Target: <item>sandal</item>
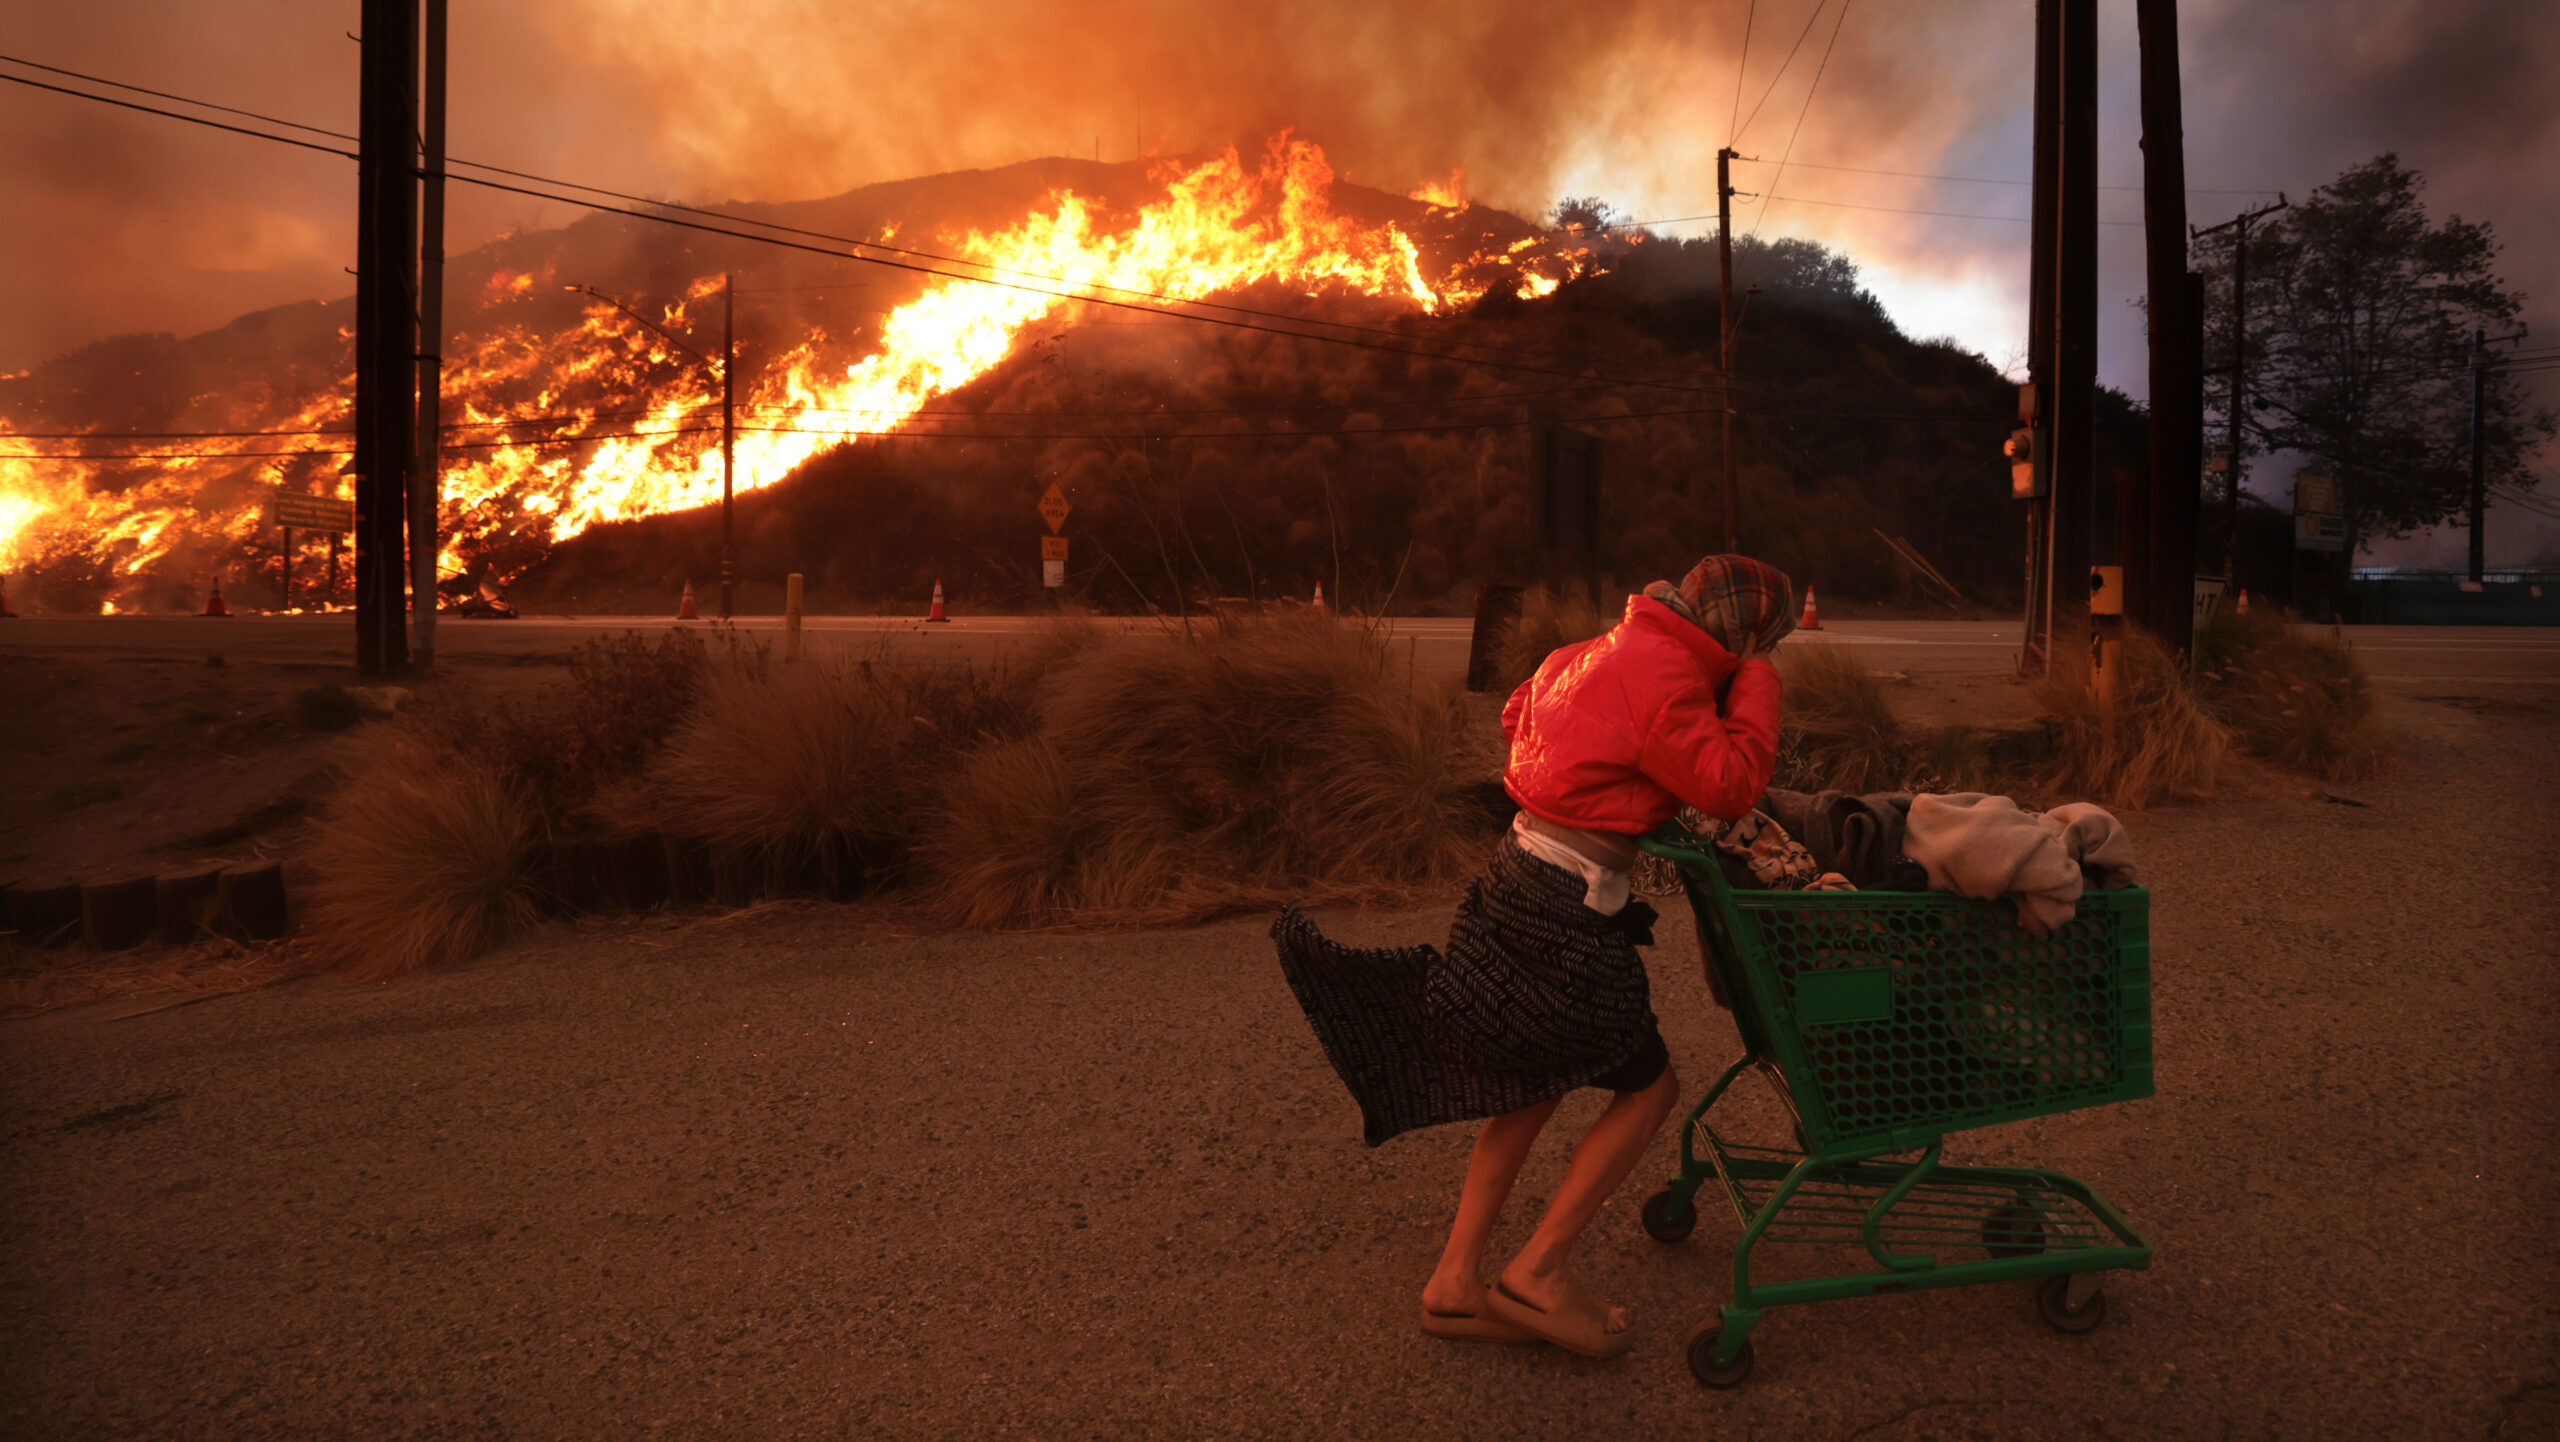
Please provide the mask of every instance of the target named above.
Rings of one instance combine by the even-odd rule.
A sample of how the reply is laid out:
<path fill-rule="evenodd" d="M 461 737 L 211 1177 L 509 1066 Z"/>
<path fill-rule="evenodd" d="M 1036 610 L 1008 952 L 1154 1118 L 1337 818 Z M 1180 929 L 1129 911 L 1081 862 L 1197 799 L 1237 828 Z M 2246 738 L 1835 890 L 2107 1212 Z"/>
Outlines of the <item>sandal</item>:
<path fill-rule="evenodd" d="M 1632 1346 L 1632 1329 L 1616 1332 L 1607 1331 L 1608 1307 L 1568 1276 L 1564 1300 L 1554 1310 L 1543 1310 L 1525 1301 L 1499 1282 L 1487 1293 L 1487 1309 L 1514 1325 L 1560 1348 L 1590 1357 L 1605 1358 L 1621 1355 Z"/>
<path fill-rule="evenodd" d="M 1534 1344 L 1541 1340 L 1537 1335 L 1488 1310 L 1470 1314 L 1435 1313 L 1426 1307 L 1421 1312 L 1421 1328 L 1424 1333 L 1443 1340 L 1483 1342 L 1510 1345 Z"/>

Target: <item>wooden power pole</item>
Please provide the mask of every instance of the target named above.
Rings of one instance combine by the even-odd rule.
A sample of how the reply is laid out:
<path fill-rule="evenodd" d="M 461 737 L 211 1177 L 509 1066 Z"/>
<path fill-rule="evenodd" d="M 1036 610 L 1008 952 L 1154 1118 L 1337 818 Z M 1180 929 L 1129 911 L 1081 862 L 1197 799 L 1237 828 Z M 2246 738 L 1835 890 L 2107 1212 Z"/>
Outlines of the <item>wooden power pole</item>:
<path fill-rule="evenodd" d="M 2062 0 L 2059 56 L 2060 102 L 2056 213 L 2053 434 L 2051 572 L 2058 617 L 2085 612 L 2094 536 L 2097 288 L 2096 239 L 2098 85 L 2096 0 Z"/>
<path fill-rule="evenodd" d="M 415 456 L 417 317 L 418 0 L 363 0 L 360 88 L 358 271 L 356 331 L 356 663 L 360 676 L 402 675 L 408 668 L 405 591 L 407 477 Z"/>
<path fill-rule="evenodd" d="M 2119 560 L 2125 571 L 2128 617 L 2155 633 L 2173 653 L 2187 650 L 2192 640 L 2195 525 L 2200 486 L 2201 416 L 2196 407 L 2193 332 L 2202 322 L 2189 306 L 2183 131 L 2176 0 L 2136 0 L 2145 206 L 2150 415 L 2148 482 L 2131 504 L 2119 505 Z"/>
<path fill-rule="evenodd" d="M 1719 370 L 1722 389 L 1722 493 L 1723 551 L 1729 554 L 1739 553 L 1735 399 L 1733 374 L 1735 331 L 1730 204 L 1735 192 L 1730 180 L 1730 162 L 1738 154 L 1728 146 L 1717 151 L 1718 237 L 1720 277 L 1719 292 Z"/>
<path fill-rule="evenodd" d="M 735 571 L 734 564 L 733 483 L 734 438 L 734 276 L 723 274 L 724 328 L 721 368 L 723 416 L 722 441 L 723 484 L 722 507 L 722 542 L 720 568 L 720 615 L 725 620 L 733 615 Z"/>
<path fill-rule="evenodd" d="M 2051 431 L 2055 374 L 2053 307 L 2059 192 L 2057 182 L 2060 90 L 2060 0 L 2036 0 L 2032 129 L 2031 247 L 2028 360 L 2029 384 L 2019 418 L 2032 435 L 2032 479 L 2028 504 L 2026 584 L 2021 671 L 2040 675 L 2049 663 L 2052 617 L 2052 581 L 2050 561 L 2052 466 Z"/>
<path fill-rule="evenodd" d="M 421 672 L 433 666 L 438 605 L 441 359 L 444 337 L 442 314 L 448 0 L 425 0 L 423 207 L 420 263 L 417 439 L 418 463 L 411 479 L 408 510 L 411 604 L 411 662 Z"/>
<path fill-rule="evenodd" d="M 2239 500 L 2243 487 L 2242 430 L 2246 406 L 2247 263 L 2249 228 L 2255 219 L 2288 207 L 2282 192 L 2275 204 L 2245 211 L 2223 224 L 2192 232 L 2196 238 L 2236 228 L 2233 251 L 2231 351 L 2227 373 L 2227 429 L 2224 474 L 2223 570 L 2227 583 L 2237 585 Z"/>

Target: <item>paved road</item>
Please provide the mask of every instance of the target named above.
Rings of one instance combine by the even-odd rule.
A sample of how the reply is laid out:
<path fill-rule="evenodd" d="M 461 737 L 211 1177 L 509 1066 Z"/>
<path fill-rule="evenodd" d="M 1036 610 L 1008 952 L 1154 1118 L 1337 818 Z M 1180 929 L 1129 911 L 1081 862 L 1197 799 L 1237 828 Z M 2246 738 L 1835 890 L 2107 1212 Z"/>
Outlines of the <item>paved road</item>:
<path fill-rule="evenodd" d="M 344 617 L 235 617 L 220 619 L 139 616 L 74 618 L 34 617 L 0 622 L 0 648 L 42 652 L 190 656 L 218 645 L 230 658 L 314 664 L 352 660 L 351 622 Z M 2560 630 L 2492 627 L 2356 627 L 2334 633 L 2354 647 L 2376 681 L 2415 688 L 2451 683 L 2536 684 L 2560 678 Z M 1913 676 L 2006 675 L 2013 669 L 2020 628 L 2004 621 L 1841 621 L 1799 637 L 1805 643 L 1858 645 L 1883 669 Z M 889 646 L 900 654 L 984 661 L 1000 654 L 1046 624 L 1035 617 L 964 617 L 942 626 L 894 617 L 807 617 L 811 647 L 821 650 Z M 663 617 L 542 617 L 511 621 L 442 620 L 439 649 L 453 664 L 502 663 L 556 654 L 596 634 L 675 627 Z M 1423 670 L 1455 675 L 1464 668 L 1470 624 L 1466 620 L 1423 618 L 1389 622 L 1391 635 L 1411 646 Z M 739 619 L 737 629 L 766 640 L 779 638 L 778 618 Z M 1105 624 L 1149 626 L 1159 623 L 1140 621 Z"/>
<path fill-rule="evenodd" d="M 2155 1268 L 2109 1280 L 2110 1320 L 2086 1338 L 2050 1334 L 2015 1287 L 1925 1293 L 1772 1312 L 1757 1334 L 1758 1374 L 1738 1393 L 1706 1394 L 1684 1372 L 1680 1339 L 1727 1296 L 1733 1220 L 1711 1213 L 1683 1247 L 1658 1247 L 1635 1224 L 1641 1179 L 1602 1215 L 1582 1255 L 1596 1284 L 1635 1309 L 1639 1346 L 1619 1362 L 1430 1343 L 1412 1321 L 1469 1145 L 1450 1128 L 1367 1149 L 1251 918 L 1178 934 L 915 936 L 870 908 L 651 917 L 552 933 L 457 971 L 383 988 L 316 980 L 144 1015 L 97 1007 L 0 1028 L 0 1432 L 16 1438 L 183 1437 L 1722 1438 L 2100 1442 L 2104 1439 L 2546 1438 L 2560 1434 L 2560 1271 L 2549 1216 L 2560 1187 L 2560 998 L 2551 983 L 2560 691 L 2477 686 L 2458 703 L 2390 698 L 2407 762 L 2348 808 L 2298 788 L 2129 819 L 2153 890 L 2158 1097 L 1954 1138 L 1949 1157 L 2049 1164 L 2097 1184 L 2158 1242 Z M 1656 1008 L 1691 1094 L 1736 1044 L 1699 980 L 1686 918 L 1670 918 L 1652 955 Z M 1326 918 L 1355 944 L 1426 940 L 1446 926 L 1447 908 Z M 1535 1154 L 1496 1245 L 1515 1244 L 1562 1169 L 1561 1137 Z"/>

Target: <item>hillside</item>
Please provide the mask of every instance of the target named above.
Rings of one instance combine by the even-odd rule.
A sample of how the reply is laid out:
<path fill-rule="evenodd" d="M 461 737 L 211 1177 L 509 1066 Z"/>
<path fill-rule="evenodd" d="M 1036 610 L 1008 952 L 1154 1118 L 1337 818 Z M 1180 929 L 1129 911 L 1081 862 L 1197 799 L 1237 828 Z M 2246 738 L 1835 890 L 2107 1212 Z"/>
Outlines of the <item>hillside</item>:
<path fill-rule="evenodd" d="M 1072 499 L 1072 592 L 1106 609 L 1175 608 L 1202 596 L 1304 593 L 1319 579 L 1347 605 L 1455 604 L 1483 579 L 1540 577 L 1531 422 L 1553 419 L 1600 438 L 1606 567 L 1624 585 L 1675 572 L 1712 541 L 1722 394 L 1712 364 L 1716 304 L 1713 248 L 1646 236 L 1594 240 L 1477 205 L 1454 210 L 1333 180 L 1318 151 L 1299 144 L 1250 162 L 1105 164 L 1059 159 L 874 185 L 823 201 L 726 207 L 738 217 L 937 252 L 1033 258 L 987 276 L 1165 274 L 1221 301 L 1220 326 L 979 285 L 607 215 L 482 246 L 448 265 L 447 593 L 495 577 L 527 603 L 558 609 L 659 609 L 684 579 L 717 575 L 718 373 L 685 349 L 717 349 L 720 276 L 738 291 L 740 574 L 755 588 L 802 570 L 822 607 L 910 601 L 938 576 L 982 606 L 1039 600 L 1034 498 L 1054 480 Z M 83 431 L 102 438 L 19 445 L 221 451 L 136 463 L 0 462 L 1 540 L 21 608 L 192 610 L 214 571 L 229 575 L 235 604 L 272 604 L 279 536 L 259 519 L 273 488 L 343 494 L 349 305 L 280 306 L 195 337 L 114 337 L 0 383 L 0 424 L 10 432 Z M 2010 390 L 1978 356 L 1901 336 L 1840 257 L 1786 241 L 1738 249 L 1738 282 L 1758 286 L 1741 331 L 1742 543 L 1836 595 L 1894 596 L 1909 583 L 1874 532 L 1906 536 L 1973 595 L 1996 603 L 2013 585 L 2018 528 L 1997 458 Z M 296 573 L 321 576 L 325 542 L 301 536 Z M 111 442 L 117 433 L 299 433 Z M 660 331 L 573 287 L 622 298 Z"/>
<path fill-rule="evenodd" d="M 1549 416 L 1601 437 L 1607 566 L 1622 586 L 1677 573 L 1715 542 L 1721 438 L 1711 360 L 1717 310 L 1713 246 L 1655 240 L 1624 248 L 1609 270 L 1528 302 L 1499 292 L 1448 322 L 1406 323 L 1413 347 L 1478 358 L 1484 366 L 1177 322 L 1090 323 L 1060 330 L 947 397 L 921 434 L 842 446 L 737 505 L 739 566 L 751 608 L 771 606 L 783 572 L 803 572 L 818 607 L 914 606 L 937 578 L 968 603 L 995 610 L 1037 601 L 1036 497 L 1054 481 L 1070 496 L 1071 593 L 1103 609 L 1165 609 L 1213 596 L 1308 595 L 1319 580 L 1341 605 L 1463 608 L 1480 580 L 1542 577 L 1530 420 Z M 2022 525 L 1998 450 L 2013 422 L 2014 390 L 1978 355 L 1901 336 L 1841 258 L 1799 241 L 1741 246 L 1736 283 L 1759 286 L 1743 325 L 1740 441 L 1742 544 L 1830 594 L 1881 599 L 1920 595 L 1875 532 L 1906 537 L 1977 601 L 2004 606 L 2014 598 Z M 658 609 L 685 581 L 717 574 L 717 515 L 690 512 L 598 528 L 562 546 L 518 582 L 518 598 L 551 610 Z M 2137 463 L 2142 431 L 2119 396 L 2106 404 L 2113 467 Z M 1612 384 L 1548 373 L 1584 371 L 1654 384 Z M 1386 323 L 1331 304 L 1326 318 Z"/>

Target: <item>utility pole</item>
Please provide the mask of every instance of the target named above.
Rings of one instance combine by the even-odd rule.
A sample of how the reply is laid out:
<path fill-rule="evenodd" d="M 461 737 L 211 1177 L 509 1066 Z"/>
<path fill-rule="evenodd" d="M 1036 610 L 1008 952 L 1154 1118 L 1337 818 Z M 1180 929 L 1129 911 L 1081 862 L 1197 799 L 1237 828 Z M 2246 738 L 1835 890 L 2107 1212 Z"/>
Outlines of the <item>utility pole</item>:
<path fill-rule="evenodd" d="M 2277 203 L 2241 213 L 2229 222 L 2192 233 L 2196 238 L 2235 228 L 2232 294 L 2232 346 L 2229 373 L 2224 498 L 2224 546 L 2223 565 L 2226 584 L 2237 584 L 2239 500 L 2244 469 L 2240 450 L 2246 403 L 2246 278 L 2248 237 L 2251 224 L 2257 218 L 2288 208 L 2289 201 L 2280 191 Z"/>
<path fill-rule="evenodd" d="M 2052 574 L 2050 560 L 2052 473 L 2051 427 L 2055 384 L 2054 308 L 2059 202 L 2057 179 L 2060 102 L 2060 0 L 2036 0 L 2032 129 L 2031 250 L 2029 322 L 2029 384 L 2020 419 L 2032 433 L 2032 484 L 2028 510 L 2026 586 L 2021 671 L 2032 676 L 2044 673 L 2049 663 L 2052 616 Z"/>
<path fill-rule="evenodd" d="M 411 577 L 411 661 L 421 672 L 433 666 L 438 606 L 441 351 L 444 343 L 442 311 L 448 0 L 425 0 L 423 208 L 421 233 L 417 431 L 418 461 L 411 483 L 408 512 Z"/>
<path fill-rule="evenodd" d="M 2096 238 L 2098 85 L 2096 0 L 2062 0 L 2059 60 L 2060 131 L 2057 143 L 2054 358 L 2050 573 L 2057 601 L 2075 615 L 2085 614 L 2094 538 L 2097 289 Z"/>
<path fill-rule="evenodd" d="M 2485 567 L 2484 511 L 2485 507 L 2485 382 L 2487 373 L 2485 329 L 2475 328 L 2471 363 L 2472 385 L 2468 579 L 2475 583 L 2483 582 Z"/>
<path fill-rule="evenodd" d="M 728 620 L 733 615 L 734 567 L 733 478 L 734 443 L 734 277 L 723 274 L 724 330 L 721 371 L 723 415 L 722 448 L 723 474 L 721 571 L 721 617 Z"/>
<path fill-rule="evenodd" d="M 360 72 L 359 209 L 356 362 L 356 665 L 364 678 L 403 674 L 408 666 L 404 589 L 407 476 L 414 459 L 417 300 L 418 0 L 363 0 Z"/>
<path fill-rule="evenodd" d="M 2196 409 L 2192 335 L 2201 318 L 2188 307 L 2188 246 L 2176 0 L 2136 0 L 2145 203 L 2150 416 L 2148 481 L 2132 505 L 2119 503 L 2119 561 L 2125 569 L 2128 616 L 2154 633 L 2174 653 L 2186 652 L 2192 641 L 2195 518 L 2198 507 L 2201 417 Z"/>
<path fill-rule="evenodd" d="M 1722 494 L 1723 550 L 1729 554 L 1739 553 L 1736 448 L 1736 424 L 1733 369 L 1735 319 L 1734 315 L 1730 203 L 1735 193 L 1730 181 L 1730 162 L 1738 153 L 1727 146 L 1717 151 L 1718 237 L 1720 274 L 1719 295 L 1719 366 L 1722 385 Z"/>

